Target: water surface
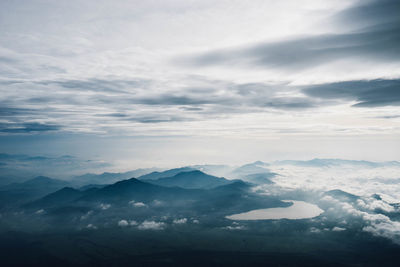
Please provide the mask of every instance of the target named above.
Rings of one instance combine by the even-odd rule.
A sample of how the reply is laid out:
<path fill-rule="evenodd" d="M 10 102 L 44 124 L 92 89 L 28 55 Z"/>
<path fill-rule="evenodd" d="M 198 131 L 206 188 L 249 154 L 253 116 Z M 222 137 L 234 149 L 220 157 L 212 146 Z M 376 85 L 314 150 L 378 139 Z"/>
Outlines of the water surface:
<path fill-rule="evenodd" d="M 226 216 L 227 219 L 234 220 L 257 220 L 280 219 L 303 219 L 312 218 L 320 215 L 324 211 L 316 205 L 302 201 L 286 200 L 282 200 L 285 202 L 291 202 L 294 204 L 288 207 L 274 208 L 251 210 L 253 211 Z"/>

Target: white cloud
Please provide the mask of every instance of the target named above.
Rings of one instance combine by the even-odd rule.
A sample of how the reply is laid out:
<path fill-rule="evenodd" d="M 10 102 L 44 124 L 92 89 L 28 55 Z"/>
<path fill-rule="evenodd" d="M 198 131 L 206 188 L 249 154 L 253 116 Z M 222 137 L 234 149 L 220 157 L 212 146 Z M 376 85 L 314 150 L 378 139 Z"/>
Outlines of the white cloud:
<path fill-rule="evenodd" d="M 187 219 L 186 218 L 183 218 L 179 219 L 174 219 L 173 222 L 175 224 L 186 224 L 187 223 Z"/>
<path fill-rule="evenodd" d="M 111 206 L 111 204 L 106 204 L 102 203 L 98 206 L 103 210 L 106 210 L 110 208 Z"/>
<path fill-rule="evenodd" d="M 165 226 L 165 223 L 161 222 L 151 221 L 147 221 L 147 220 L 143 222 L 138 226 L 138 229 L 143 230 L 163 230 Z"/>
<path fill-rule="evenodd" d="M 388 183 L 389 180 L 398 178 L 400 171 L 400 166 L 380 166 L 376 167 L 360 166 L 348 164 L 333 166 L 311 167 L 289 165 L 273 164 L 268 168 L 273 172 L 280 174 L 272 179 L 274 182 L 285 190 L 303 189 L 309 191 L 327 191 L 337 189 L 366 198 L 370 198 L 374 194 L 378 194 L 383 196 L 383 198 L 393 203 L 400 202 L 400 183 Z M 371 209 L 380 208 L 385 211 L 393 211 L 393 207 L 383 200 L 375 200 L 363 208 Z M 325 196 L 326 200 L 331 196 Z"/>
<path fill-rule="evenodd" d="M 162 201 L 155 199 L 157 200 L 153 200 L 152 204 L 155 206 L 163 206 L 165 203 Z"/>
<path fill-rule="evenodd" d="M 334 226 L 336 227 L 332 228 L 332 232 L 333 231 L 337 232 L 344 231 L 347 229 L 345 228 Z"/>
<path fill-rule="evenodd" d="M 134 226 L 138 225 L 138 222 L 134 220 L 130 220 L 129 223 L 130 226 Z"/>
<path fill-rule="evenodd" d="M 321 230 L 315 227 L 311 227 L 310 230 L 310 232 L 315 233 L 320 233 L 321 231 Z"/>
<path fill-rule="evenodd" d="M 93 211 L 91 210 L 89 211 L 85 214 L 80 217 L 81 220 L 85 220 L 89 218 L 93 213 Z"/>
<path fill-rule="evenodd" d="M 41 210 L 38 210 L 34 213 L 39 215 L 41 214 L 44 214 L 45 213 L 44 209 L 39 209 Z"/>
<path fill-rule="evenodd" d="M 380 200 L 377 200 L 373 198 L 370 198 L 362 200 L 360 198 L 357 202 L 358 206 L 365 209 L 372 211 L 379 210 L 381 210 L 385 212 L 395 212 L 396 209 L 395 208 L 384 201 Z"/>
<path fill-rule="evenodd" d="M 224 227 L 224 229 L 231 230 L 245 230 L 246 228 L 244 226 L 240 225 L 231 225 L 233 226 L 228 226 Z"/>
<path fill-rule="evenodd" d="M 92 224 L 89 224 L 85 227 L 88 229 L 96 230 L 98 228 L 96 226 Z"/>
<path fill-rule="evenodd" d="M 134 207 L 140 207 L 138 208 L 143 207 L 147 207 L 147 206 L 145 203 L 141 202 L 137 202 L 133 200 L 128 203 Z"/>
<path fill-rule="evenodd" d="M 121 220 L 118 222 L 118 226 L 123 227 L 127 227 L 129 224 L 127 220 Z"/>
<path fill-rule="evenodd" d="M 382 221 L 377 223 L 373 223 L 370 225 L 363 228 L 363 230 L 371 233 L 377 236 L 380 236 L 391 239 L 394 243 L 400 244 L 400 222 L 388 220 L 384 221 Z"/>

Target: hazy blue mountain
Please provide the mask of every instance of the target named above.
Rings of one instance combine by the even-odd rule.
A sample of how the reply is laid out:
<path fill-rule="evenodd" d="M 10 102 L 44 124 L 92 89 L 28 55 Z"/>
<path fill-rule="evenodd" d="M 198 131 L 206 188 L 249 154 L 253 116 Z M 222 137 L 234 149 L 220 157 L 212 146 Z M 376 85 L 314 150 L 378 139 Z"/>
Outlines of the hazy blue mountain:
<path fill-rule="evenodd" d="M 65 181 L 50 178 L 48 177 L 40 176 L 21 183 L 15 183 L 0 187 L 0 203 L 0 207 L 4 207 L 7 203 L 10 206 L 15 205 L 38 198 L 39 198 L 69 185 L 69 183 Z"/>
<path fill-rule="evenodd" d="M 14 183 L 1 187 L 0 186 L 0 190 L 6 190 L 4 191 L 13 190 L 52 190 L 55 188 L 60 188 L 69 184 L 67 181 L 60 180 L 47 177 L 43 176 L 39 176 L 21 183 Z"/>
<path fill-rule="evenodd" d="M 79 187 L 79 190 L 84 191 L 90 189 L 99 189 L 104 187 L 110 184 L 87 184 L 89 185 L 85 185 L 81 187 Z"/>
<path fill-rule="evenodd" d="M 221 177 L 227 176 L 234 168 L 234 167 L 226 165 L 217 165 L 209 164 L 206 164 L 202 165 L 195 165 L 187 166 L 190 168 L 202 171 L 203 172 L 214 176 Z"/>
<path fill-rule="evenodd" d="M 159 216 L 177 212 L 186 216 L 197 216 L 207 214 L 212 214 L 221 218 L 232 213 L 245 211 L 256 208 L 261 208 L 285 206 L 289 205 L 274 197 L 262 196 L 255 193 L 250 190 L 251 184 L 239 180 L 231 181 L 223 179 L 223 181 L 230 183 L 209 189 L 189 189 L 178 187 L 167 187 L 153 184 L 139 180 L 134 178 L 117 182 L 99 189 L 94 188 L 83 191 L 70 188 L 64 188 L 58 191 L 48 195 L 37 201 L 31 203 L 26 207 L 34 207 L 37 209 L 44 209 L 51 207 L 52 211 L 57 210 L 57 216 L 63 216 L 61 211 L 67 210 L 70 215 L 74 210 L 81 214 L 82 208 L 86 208 L 85 210 L 98 209 L 103 203 L 110 204 L 113 208 L 107 209 L 106 213 L 121 217 L 134 212 L 135 217 L 145 216 L 144 218 L 155 216 Z M 209 176 L 196 170 L 194 174 L 199 174 L 203 178 Z M 134 203 L 140 203 L 139 205 L 144 208 L 135 208 Z M 211 180 L 218 179 L 222 179 L 211 176 Z M 183 177 L 187 174 L 182 173 Z"/>
<path fill-rule="evenodd" d="M 243 193 L 244 191 L 247 192 L 252 186 L 252 185 L 248 183 L 241 180 L 235 180 L 231 182 L 231 183 L 213 188 L 209 191 L 214 192 L 218 192 L 224 194 L 238 193 Z"/>
<path fill-rule="evenodd" d="M 269 164 L 264 162 L 259 161 L 255 161 L 257 162 L 246 164 L 244 165 L 234 169 L 230 174 L 231 177 L 234 178 L 242 179 L 244 177 L 250 174 L 263 173 L 268 172 L 267 166 L 268 168 Z"/>
<path fill-rule="evenodd" d="M 101 161 L 89 160 L 83 159 L 69 155 L 64 155 L 56 157 L 19 154 L 10 154 L 0 153 L 0 176 L 6 176 L 10 174 L 13 174 L 24 179 L 28 179 L 40 175 L 44 175 L 52 177 L 62 177 L 63 179 L 68 178 L 79 173 L 87 172 L 100 169 L 102 169 L 112 166 L 109 164 Z"/>
<path fill-rule="evenodd" d="M 154 180 L 149 180 L 151 183 L 163 186 L 172 187 L 176 186 L 184 188 L 191 189 L 202 188 L 207 189 L 227 184 L 232 183 L 232 181 L 224 178 L 215 177 L 204 173 L 198 170 L 186 172 L 181 172 L 171 177 L 161 178 Z"/>
<path fill-rule="evenodd" d="M 263 172 L 261 173 L 257 173 L 245 175 L 246 176 L 242 177 L 242 180 L 252 183 L 257 184 L 273 184 L 274 182 L 269 179 L 272 178 L 277 175 L 276 173 L 268 172 Z"/>
<path fill-rule="evenodd" d="M 240 180 L 236 180 L 229 184 L 207 190 L 205 197 L 195 205 L 196 210 L 206 213 L 211 213 L 216 215 L 221 214 L 227 214 L 225 215 L 248 211 L 254 209 L 289 206 L 291 204 L 280 201 L 278 198 L 269 196 L 261 196 L 252 192 L 251 189 L 252 185 Z"/>
<path fill-rule="evenodd" d="M 116 182 L 122 180 L 128 179 L 133 177 L 137 177 L 159 170 L 158 168 L 147 168 L 145 169 L 139 169 L 126 172 L 119 173 L 105 172 L 101 174 L 96 174 L 90 173 L 78 176 L 73 177 L 71 181 L 78 185 L 99 184 L 111 184 Z"/>
<path fill-rule="evenodd" d="M 194 168 L 188 167 L 184 167 L 180 168 L 176 168 L 160 172 L 158 171 L 152 172 L 148 174 L 143 175 L 137 178 L 140 180 L 155 180 L 161 178 L 171 177 L 179 173 L 183 172 L 187 172 L 195 170 Z"/>
<path fill-rule="evenodd" d="M 83 196 L 85 192 L 69 187 L 65 187 L 53 193 L 49 194 L 44 197 L 40 199 L 30 203 L 27 205 L 25 205 L 25 207 L 30 208 L 43 208 L 54 207 L 56 206 L 65 204 L 75 200 Z"/>
<path fill-rule="evenodd" d="M 28 179 L 25 178 L 27 177 L 12 175 L 1 175 L 0 178 L 0 187 L 8 185 L 14 183 L 20 183 Z"/>
<path fill-rule="evenodd" d="M 27 171 L 20 170 L 16 169 L 12 169 L 7 167 L 0 166 L 0 187 L 3 186 L 14 183 L 20 183 L 28 180 L 39 175 L 36 173 L 37 174 Z"/>
<path fill-rule="evenodd" d="M 176 199 L 180 197 L 190 197 L 192 193 L 193 195 L 199 191 L 179 188 L 173 188 L 156 185 L 139 180 L 135 178 L 130 179 L 121 181 L 115 183 L 93 191 L 89 193 L 84 195 L 80 200 L 85 201 L 98 201 L 125 202 L 127 203 L 132 200 L 141 201 L 152 201 L 156 199 L 166 200 L 172 200 Z"/>
<path fill-rule="evenodd" d="M 349 202 L 353 202 L 358 200 L 359 198 L 359 196 L 354 195 L 344 191 L 337 189 L 333 189 L 335 190 L 331 190 L 324 193 L 324 195 L 327 195 L 339 200 Z"/>
<path fill-rule="evenodd" d="M 326 167 L 330 166 L 351 165 L 363 167 L 370 167 L 374 168 L 376 167 L 391 166 L 395 166 L 400 167 L 400 162 L 396 161 L 380 162 L 373 162 L 361 160 L 354 160 L 332 159 L 322 159 L 316 158 L 311 160 L 305 161 L 296 160 L 292 160 L 276 161 L 275 164 L 282 165 L 290 165 L 310 167 Z"/>

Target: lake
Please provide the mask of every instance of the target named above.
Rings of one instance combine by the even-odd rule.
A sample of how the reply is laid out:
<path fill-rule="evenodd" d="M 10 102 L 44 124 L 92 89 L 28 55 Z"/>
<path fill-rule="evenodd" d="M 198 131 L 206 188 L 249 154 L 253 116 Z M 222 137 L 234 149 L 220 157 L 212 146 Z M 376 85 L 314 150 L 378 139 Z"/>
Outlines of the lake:
<path fill-rule="evenodd" d="M 303 219 L 312 218 L 318 216 L 325 212 L 316 205 L 302 201 L 286 200 L 281 201 L 287 202 L 291 202 L 294 204 L 288 207 L 275 208 L 259 209 L 237 214 L 226 216 L 227 219 L 234 220 L 257 220 L 280 219 Z"/>

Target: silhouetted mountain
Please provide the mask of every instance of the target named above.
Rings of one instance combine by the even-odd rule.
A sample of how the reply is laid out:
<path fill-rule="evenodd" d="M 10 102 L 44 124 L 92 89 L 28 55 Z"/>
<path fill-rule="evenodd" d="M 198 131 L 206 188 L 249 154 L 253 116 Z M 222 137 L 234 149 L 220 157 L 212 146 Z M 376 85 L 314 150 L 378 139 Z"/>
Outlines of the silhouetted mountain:
<path fill-rule="evenodd" d="M 105 172 L 101 174 L 96 174 L 90 173 L 78 176 L 73 177 L 71 181 L 79 185 L 98 184 L 110 184 L 123 180 L 144 175 L 155 171 L 159 169 L 157 168 L 151 168 L 147 169 L 139 169 L 131 171 L 120 173 L 115 173 Z"/>
<path fill-rule="evenodd" d="M 241 179 L 246 176 L 250 174 L 263 173 L 268 172 L 267 166 L 270 164 L 259 161 L 256 161 L 256 162 L 248 164 L 246 164 L 235 169 L 230 173 L 231 177 Z"/>
<path fill-rule="evenodd" d="M 65 187 L 61 189 L 42 198 L 38 200 L 25 205 L 26 208 L 43 208 L 54 207 L 56 206 L 65 204 L 77 199 L 85 194 L 84 193 L 84 192 L 74 189 L 70 187 Z"/>
<path fill-rule="evenodd" d="M 83 201 L 93 201 L 124 202 L 128 202 L 132 200 L 139 201 L 152 201 L 156 199 L 163 200 L 174 200 L 181 197 L 189 197 L 196 195 L 200 191 L 184 189 L 175 187 L 173 188 L 156 185 L 141 181 L 135 178 L 131 178 L 131 179 L 118 182 L 100 189 L 94 191 L 84 195 L 83 197 L 78 200 Z"/>
<path fill-rule="evenodd" d="M 209 164 L 206 164 L 202 165 L 192 165 L 187 167 L 194 169 L 199 170 L 210 175 L 221 177 L 227 176 L 234 168 L 234 167 L 226 165 L 217 165 Z"/>
<path fill-rule="evenodd" d="M 291 205 L 281 201 L 275 197 L 267 196 L 261 196 L 251 191 L 252 185 L 246 182 L 240 180 L 236 180 L 229 184 L 207 190 L 205 197 L 203 197 L 203 201 L 195 204 L 195 209 L 205 213 L 212 213 L 218 216 L 218 214 L 233 214 L 248 211 L 254 209 L 276 207 L 283 207 Z"/>
<path fill-rule="evenodd" d="M 117 182 L 99 189 L 94 188 L 83 191 L 70 188 L 64 188 L 26 206 L 29 207 L 34 207 L 38 209 L 51 207 L 55 210 L 62 211 L 68 208 L 68 214 L 73 214 L 75 209 L 79 214 L 84 206 L 88 210 L 95 209 L 102 205 L 109 204 L 115 208 L 106 211 L 113 213 L 118 212 L 119 216 L 135 211 L 135 216 L 145 216 L 145 218 L 156 215 L 160 216 L 164 211 L 166 215 L 172 212 L 177 212 L 191 216 L 196 216 L 199 214 L 211 214 L 222 217 L 231 213 L 246 211 L 255 208 L 261 208 L 285 206 L 287 204 L 274 197 L 262 196 L 252 192 L 250 189 L 252 185 L 248 183 L 238 180 L 232 181 L 207 175 L 199 171 L 192 171 L 187 173 L 181 173 L 165 181 L 174 182 L 179 181 L 184 182 L 191 177 L 198 177 L 194 179 L 203 179 L 208 182 L 208 185 L 219 183 L 228 183 L 209 189 L 189 189 L 178 187 L 167 187 L 148 183 L 153 181 L 146 182 L 133 178 Z M 146 207 L 151 206 L 151 208 L 143 208 L 138 210 L 134 203 L 139 203 L 139 207 Z M 200 186 L 205 181 L 200 180 Z M 57 216 L 63 215 L 59 212 Z"/>
<path fill-rule="evenodd" d="M 68 182 L 66 181 L 55 179 L 43 176 L 39 176 L 32 179 L 26 181 L 22 183 L 19 184 L 24 187 L 28 186 L 33 187 L 53 187 L 64 186 L 68 184 Z"/>
<path fill-rule="evenodd" d="M 50 178 L 42 176 L 37 177 L 21 183 L 15 183 L 4 186 L 0 188 L 0 203 L 7 203 L 11 206 L 14 205 L 18 205 L 25 202 L 33 200 L 33 199 L 42 197 L 46 195 L 62 188 L 69 185 L 69 183 L 65 181 Z M 1 204 L 0 207 L 4 207 Z"/>
<path fill-rule="evenodd" d="M 232 181 L 226 179 L 213 176 L 204 173 L 198 170 L 186 172 L 181 172 L 172 177 L 162 178 L 155 180 L 149 180 L 151 183 L 163 186 L 172 187 L 176 186 L 184 188 L 191 189 L 202 188 L 207 189 L 231 183 Z"/>
<path fill-rule="evenodd" d="M 67 181 L 59 180 L 43 176 L 39 176 L 21 183 L 14 183 L 1 187 L 0 186 L 0 190 L 5 191 L 19 190 L 23 190 L 34 191 L 32 190 L 47 191 L 56 190 L 63 187 L 68 185 L 69 183 Z"/>
<path fill-rule="evenodd" d="M 4 167 L 0 165 L 0 187 L 14 183 L 20 183 L 25 181 L 35 176 L 36 175 L 31 172 L 20 170 L 16 170 L 5 167 Z"/>
<path fill-rule="evenodd" d="M 240 192 L 241 193 L 245 191 L 247 192 L 252 186 L 252 185 L 248 183 L 241 180 L 235 180 L 230 183 L 225 185 L 224 185 L 216 187 L 210 190 L 212 192 L 231 193 L 233 192 L 238 193 Z"/>
<path fill-rule="evenodd" d="M 262 172 L 264 173 L 259 173 L 251 174 L 244 176 L 242 179 L 245 181 L 256 184 L 272 184 L 275 182 L 273 182 L 269 179 L 277 175 L 276 173 L 268 172 Z"/>
<path fill-rule="evenodd" d="M 335 190 L 331 190 L 324 193 L 324 195 L 327 195 L 339 200 L 349 202 L 353 202 L 360 198 L 359 197 L 359 196 L 354 195 L 344 191 L 337 189 L 333 189 Z"/>
<path fill-rule="evenodd" d="M 156 171 L 142 176 L 138 177 L 139 180 L 154 180 L 162 178 L 171 177 L 179 173 L 183 172 L 187 172 L 196 170 L 190 167 L 183 167 L 181 168 L 176 168 L 168 170 L 161 172 Z"/>
<path fill-rule="evenodd" d="M 84 191 L 90 189 L 99 189 L 104 187 L 110 184 L 87 184 L 89 185 L 85 185 L 81 187 L 79 187 L 79 190 Z"/>

